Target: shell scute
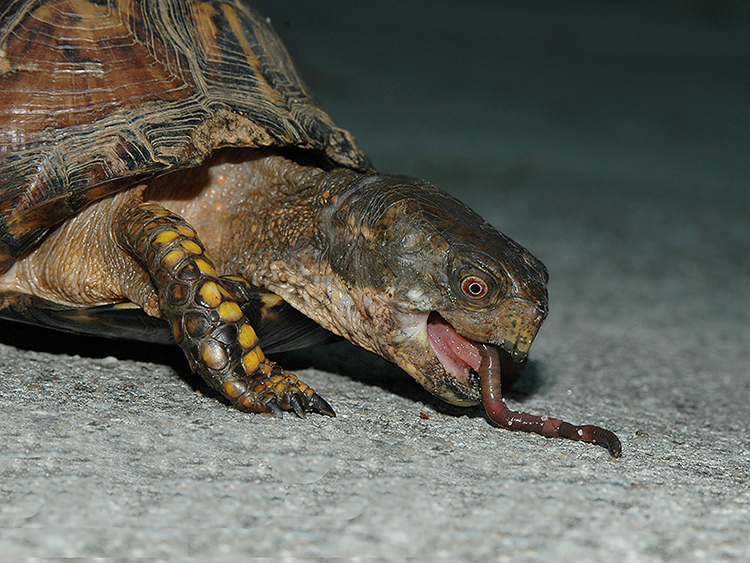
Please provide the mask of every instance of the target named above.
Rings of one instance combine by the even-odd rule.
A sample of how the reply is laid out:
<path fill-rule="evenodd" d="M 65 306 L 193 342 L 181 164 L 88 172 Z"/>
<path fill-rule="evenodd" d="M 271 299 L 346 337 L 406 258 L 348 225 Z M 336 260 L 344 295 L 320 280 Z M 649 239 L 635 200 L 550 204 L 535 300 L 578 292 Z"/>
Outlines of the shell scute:
<path fill-rule="evenodd" d="M 31 248 L 47 230 L 92 202 L 162 172 L 198 165 L 217 148 L 228 146 L 265 147 L 296 147 L 318 151 L 337 165 L 366 171 L 371 165 L 346 131 L 337 127 L 305 88 L 278 37 L 264 18 L 238 0 L 193 2 L 184 0 L 13 0 L 0 10 L 0 179 L 0 272 Z"/>

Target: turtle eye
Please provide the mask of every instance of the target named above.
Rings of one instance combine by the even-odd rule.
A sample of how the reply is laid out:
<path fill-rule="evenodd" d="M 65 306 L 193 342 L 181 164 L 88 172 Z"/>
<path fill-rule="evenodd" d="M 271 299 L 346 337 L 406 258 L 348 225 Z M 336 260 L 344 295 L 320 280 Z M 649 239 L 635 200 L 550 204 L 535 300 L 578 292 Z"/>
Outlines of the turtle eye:
<path fill-rule="evenodd" d="M 473 276 L 468 276 L 461 281 L 461 291 L 468 297 L 474 299 L 483 299 L 488 293 L 488 285 L 482 278 L 472 275 Z"/>

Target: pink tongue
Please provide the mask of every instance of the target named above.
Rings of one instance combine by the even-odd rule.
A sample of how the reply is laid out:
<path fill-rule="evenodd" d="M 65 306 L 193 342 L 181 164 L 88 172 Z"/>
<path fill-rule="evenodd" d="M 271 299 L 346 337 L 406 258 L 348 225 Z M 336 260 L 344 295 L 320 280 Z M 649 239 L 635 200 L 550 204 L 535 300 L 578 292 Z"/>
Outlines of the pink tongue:
<path fill-rule="evenodd" d="M 476 371 L 479 370 L 481 363 L 481 356 L 477 348 L 474 344 L 460 336 L 455 330 L 438 315 L 432 314 L 427 325 L 428 332 L 436 347 L 439 347 L 442 352 L 454 360 L 458 360 L 468 365 Z"/>

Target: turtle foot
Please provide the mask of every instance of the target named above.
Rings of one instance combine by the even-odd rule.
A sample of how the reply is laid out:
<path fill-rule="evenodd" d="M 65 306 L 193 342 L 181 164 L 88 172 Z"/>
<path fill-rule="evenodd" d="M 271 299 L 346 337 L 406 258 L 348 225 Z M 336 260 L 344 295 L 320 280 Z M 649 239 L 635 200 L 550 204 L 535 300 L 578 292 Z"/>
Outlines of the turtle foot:
<path fill-rule="evenodd" d="M 261 413 L 269 413 L 278 417 L 282 416 L 284 411 L 292 411 L 301 418 L 305 418 L 307 412 L 316 412 L 329 416 L 336 417 L 335 413 L 329 403 L 295 375 L 274 365 L 269 375 L 261 374 L 253 378 L 247 387 L 247 391 L 236 397 L 231 398 L 232 404 L 240 410 Z"/>

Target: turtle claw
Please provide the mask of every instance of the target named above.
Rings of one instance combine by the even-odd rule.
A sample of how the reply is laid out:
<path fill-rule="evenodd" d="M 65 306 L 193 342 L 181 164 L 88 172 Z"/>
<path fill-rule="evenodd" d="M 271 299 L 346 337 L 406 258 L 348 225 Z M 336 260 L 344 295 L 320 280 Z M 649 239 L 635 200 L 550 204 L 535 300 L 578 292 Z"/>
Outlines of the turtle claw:
<path fill-rule="evenodd" d="M 292 395 L 290 399 L 289 398 L 289 403 L 292 408 L 297 416 L 304 419 L 306 417 L 304 408 L 300 399 L 299 395 Z"/>
<path fill-rule="evenodd" d="M 277 418 L 282 418 L 284 410 L 291 410 L 299 417 L 305 419 L 308 412 L 316 412 L 332 417 L 336 416 L 332 407 L 312 389 L 293 374 L 285 371 L 274 365 L 270 373 L 260 373 L 247 384 L 241 381 L 231 381 L 220 388 L 235 407 L 244 411 L 264 413 L 270 414 Z M 236 394 L 235 389 L 244 389 L 244 393 Z"/>
<path fill-rule="evenodd" d="M 312 408 L 316 411 L 322 414 L 332 417 L 337 417 L 335 412 L 328 402 L 315 392 L 310 399 L 309 403 Z"/>
<path fill-rule="evenodd" d="M 283 411 L 282 409 L 276 400 L 271 400 L 264 404 L 268 412 L 273 415 L 274 418 L 283 418 Z"/>

